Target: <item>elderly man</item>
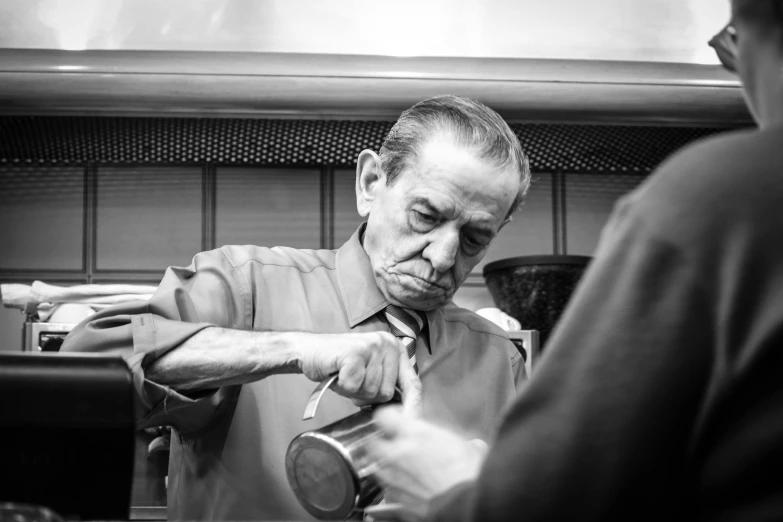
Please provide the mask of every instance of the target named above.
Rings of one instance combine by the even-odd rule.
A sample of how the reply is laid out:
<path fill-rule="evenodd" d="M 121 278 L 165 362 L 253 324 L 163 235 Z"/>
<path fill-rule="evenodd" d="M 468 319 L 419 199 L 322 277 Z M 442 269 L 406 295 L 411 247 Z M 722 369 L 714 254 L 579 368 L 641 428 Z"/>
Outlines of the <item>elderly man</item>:
<path fill-rule="evenodd" d="M 325 425 L 357 411 L 354 402 L 388 402 L 399 384 L 405 404 L 428 419 L 436 420 L 475 438 L 488 439 L 501 411 L 515 395 L 525 370 L 520 356 L 501 328 L 451 303 L 451 299 L 520 202 L 530 182 L 527 161 L 514 134 L 496 113 L 475 101 L 447 96 L 423 101 L 402 114 L 386 138 L 379 154 L 365 149 L 358 157 L 356 185 L 358 212 L 368 221 L 337 251 L 229 246 L 196 255 L 189 268 L 170 267 L 150 302 L 118 306 L 95 315 L 77 327 L 67 338 L 62 351 L 119 352 L 126 357 L 136 380 L 141 426 L 171 425 L 174 429 L 168 479 L 169 520 L 286 520 L 311 518 L 298 503 L 287 483 L 283 459 L 289 442 L 300 432 Z M 314 382 L 338 373 L 336 392 L 326 394 L 313 421 L 301 422 L 302 413 Z M 440 362 L 427 372 L 429 364 L 438 357 Z"/>
<path fill-rule="evenodd" d="M 620 202 L 603 236 L 594 260 L 564 315 L 537 370 L 506 418 L 487 458 L 454 434 L 389 409 L 378 416 L 388 438 L 374 447 L 387 491 L 386 517 L 455 520 L 783 520 L 783 271 L 783 177 L 783 0 L 732 0 L 732 22 L 714 41 L 727 68 L 736 64 L 750 111 L 761 129 L 730 133 L 690 146 L 665 162 L 640 189 Z"/>

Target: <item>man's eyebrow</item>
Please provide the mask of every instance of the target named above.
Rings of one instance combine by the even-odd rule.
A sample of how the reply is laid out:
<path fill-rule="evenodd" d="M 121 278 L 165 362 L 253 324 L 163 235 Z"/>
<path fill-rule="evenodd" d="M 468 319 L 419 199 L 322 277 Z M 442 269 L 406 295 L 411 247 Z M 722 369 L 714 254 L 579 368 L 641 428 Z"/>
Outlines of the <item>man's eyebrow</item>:
<path fill-rule="evenodd" d="M 466 228 L 476 233 L 489 237 L 493 237 L 497 232 L 494 227 L 494 226 L 489 223 L 489 221 L 480 220 L 476 221 L 472 221 L 466 224 Z"/>
<path fill-rule="evenodd" d="M 466 225 L 466 228 L 477 234 L 490 238 L 494 236 L 496 232 L 491 225 L 480 223 L 482 222 L 473 222 Z M 417 196 L 411 200 L 411 206 L 420 205 L 426 208 L 426 209 L 437 217 L 443 217 L 444 213 L 436 207 L 434 205 L 430 200 L 422 196 Z"/>
<path fill-rule="evenodd" d="M 431 212 L 440 216 L 443 214 L 430 200 L 424 197 L 418 196 L 412 200 L 412 205 L 420 205 L 425 207 Z"/>
<path fill-rule="evenodd" d="M 480 235 L 489 238 L 493 237 L 495 234 L 494 230 L 491 227 L 477 224 L 467 224 L 467 228 Z"/>

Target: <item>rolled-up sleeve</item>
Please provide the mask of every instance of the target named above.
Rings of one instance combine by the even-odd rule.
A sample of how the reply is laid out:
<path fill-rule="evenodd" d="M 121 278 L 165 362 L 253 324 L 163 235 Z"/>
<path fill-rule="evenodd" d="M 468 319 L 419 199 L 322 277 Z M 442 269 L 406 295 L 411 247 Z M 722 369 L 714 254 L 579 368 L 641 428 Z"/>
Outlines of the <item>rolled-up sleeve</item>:
<path fill-rule="evenodd" d="M 149 301 L 125 303 L 108 308 L 88 318 L 77 326 L 67 337 L 60 351 L 67 352 L 86 352 L 122 355 L 132 372 L 136 391 L 138 428 L 168 424 L 176 428 L 184 435 L 203 429 L 214 416 L 224 398 L 233 392 L 229 389 L 213 390 L 205 393 L 185 395 L 146 378 L 145 369 L 153 362 L 203 329 L 212 326 L 246 329 L 250 327 L 250 319 L 245 313 L 246 288 L 241 277 L 219 249 L 198 254 L 189 267 L 169 267 L 154 295 Z"/>

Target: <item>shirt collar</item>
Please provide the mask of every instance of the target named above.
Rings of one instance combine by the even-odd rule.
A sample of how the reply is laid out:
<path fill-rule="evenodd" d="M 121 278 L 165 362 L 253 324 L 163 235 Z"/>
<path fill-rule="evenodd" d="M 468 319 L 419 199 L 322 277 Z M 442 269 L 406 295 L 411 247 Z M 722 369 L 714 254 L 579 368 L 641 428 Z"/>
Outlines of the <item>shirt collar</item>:
<path fill-rule="evenodd" d="M 344 307 L 347 313 L 349 324 L 351 328 L 382 311 L 389 303 L 378 288 L 375 279 L 369 257 L 363 247 L 361 240 L 367 223 L 363 223 L 354 233 L 350 239 L 337 251 L 336 260 L 338 283 Z M 424 312 L 427 319 L 421 336 L 424 340 L 428 350 L 431 354 L 431 348 L 428 337 L 431 312 Z"/>
<path fill-rule="evenodd" d="M 381 311 L 389 304 L 377 286 L 370 262 L 370 260 L 363 247 L 360 240 L 367 223 L 363 223 L 354 233 L 350 239 L 336 252 L 336 263 L 338 282 L 344 307 L 347 313 L 349 324 L 351 328 Z"/>

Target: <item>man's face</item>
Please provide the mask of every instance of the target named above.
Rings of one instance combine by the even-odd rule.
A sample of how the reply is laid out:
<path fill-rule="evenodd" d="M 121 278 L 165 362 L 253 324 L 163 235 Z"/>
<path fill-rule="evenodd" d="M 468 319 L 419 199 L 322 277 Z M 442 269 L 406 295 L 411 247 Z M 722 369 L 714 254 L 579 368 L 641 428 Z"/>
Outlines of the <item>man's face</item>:
<path fill-rule="evenodd" d="M 490 243 L 505 222 L 506 216 L 519 189 L 520 180 L 518 172 L 479 158 L 471 151 L 458 148 L 445 136 L 432 139 L 422 146 L 417 164 L 404 168 L 392 186 L 387 186 L 385 175 L 377 164 L 378 179 L 373 183 L 363 177 L 361 157 L 357 190 L 365 192 L 366 197 L 359 193 L 359 212 L 369 220 L 364 238 L 364 247 L 370 259 L 378 287 L 390 303 L 418 310 L 432 310 L 448 302 L 478 262 L 483 258 Z"/>

